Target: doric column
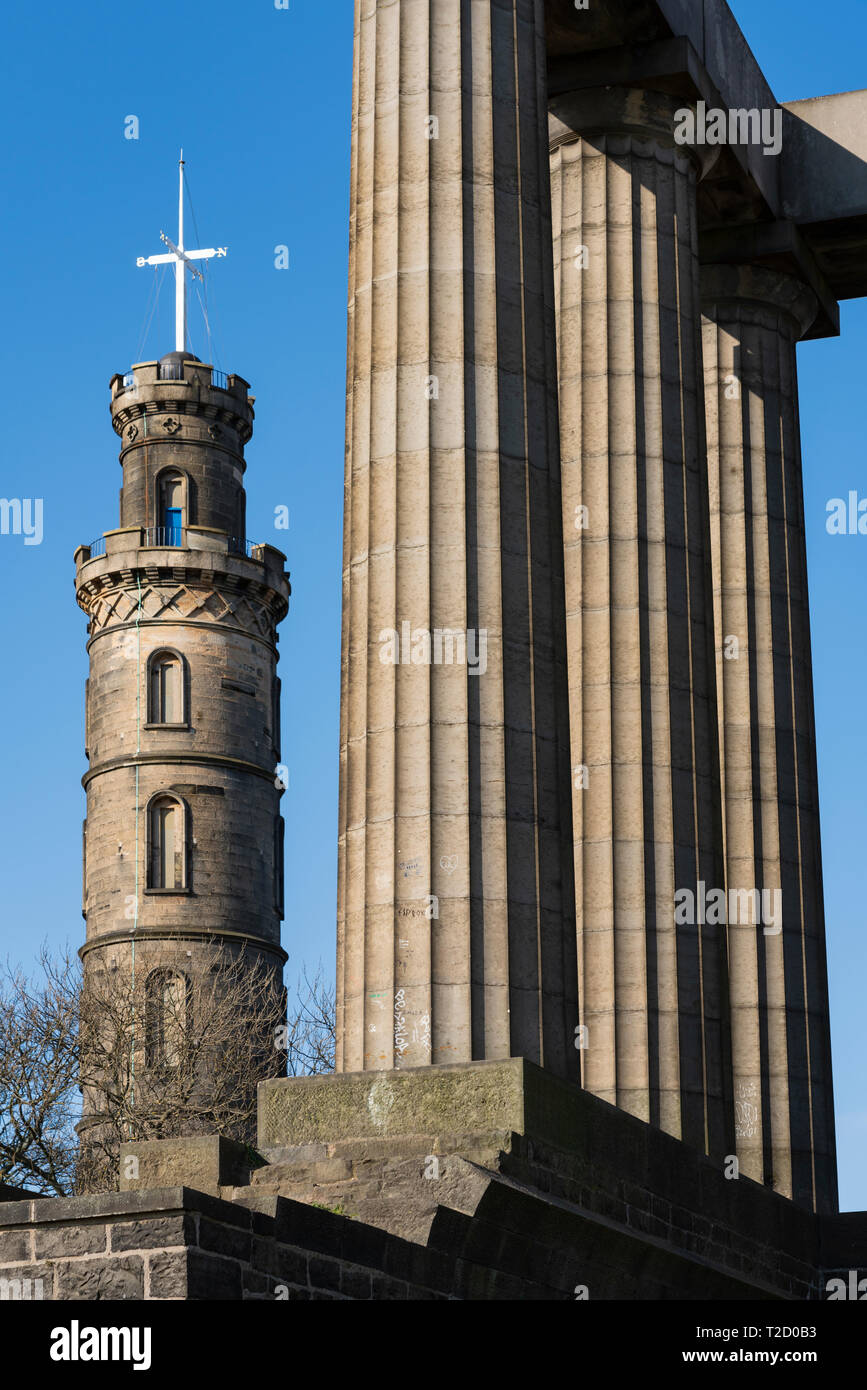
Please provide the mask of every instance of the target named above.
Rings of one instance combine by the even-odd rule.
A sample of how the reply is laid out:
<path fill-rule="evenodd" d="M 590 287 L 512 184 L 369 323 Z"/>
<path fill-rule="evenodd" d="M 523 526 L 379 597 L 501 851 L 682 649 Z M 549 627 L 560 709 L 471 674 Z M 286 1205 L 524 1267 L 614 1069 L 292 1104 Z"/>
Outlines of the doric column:
<path fill-rule="evenodd" d="M 703 267 L 704 348 L 720 735 L 722 755 L 734 1087 L 741 1172 L 799 1202 L 828 1212 L 836 1206 L 835 1146 L 803 502 L 797 390 L 796 343 L 815 318 L 818 304 L 812 292 L 790 276 L 757 267 L 732 265 Z"/>
<path fill-rule="evenodd" d="M 697 155 L 674 144 L 676 100 L 658 93 L 605 87 L 552 98 L 550 128 L 560 398 L 575 861 L 583 1085 L 596 1094 L 715 1156 L 731 1151 L 733 1129 L 728 1058 L 724 930 L 703 920 L 702 893 L 723 883 L 710 591 L 696 214 Z"/>
<path fill-rule="evenodd" d="M 577 1080 L 577 1000 L 570 834 L 553 295 L 545 111 L 545 30 L 542 0 L 358 0 L 356 7 L 343 636 L 338 961 L 338 1070 L 382 1069 L 522 1055 Z"/>

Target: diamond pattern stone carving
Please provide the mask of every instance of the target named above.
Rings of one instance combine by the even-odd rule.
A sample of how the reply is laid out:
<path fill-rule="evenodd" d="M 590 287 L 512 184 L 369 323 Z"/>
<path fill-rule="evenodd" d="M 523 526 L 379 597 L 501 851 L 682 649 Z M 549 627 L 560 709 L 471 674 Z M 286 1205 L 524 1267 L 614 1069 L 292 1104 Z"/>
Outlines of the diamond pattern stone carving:
<path fill-rule="evenodd" d="M 228 595 L 210 587 L 180 584 L 170 587 L 151 586 L 142 591 L 142 620 L 193 621 L 239 627 L 252 635 L 271 640 L 273 632 L 273 619 L 268 607 L 247 595 Z M 138 604 L 135 591 L 120 590 L 98 596 L 89 610 L 93 632 L 135 621 Z"/>

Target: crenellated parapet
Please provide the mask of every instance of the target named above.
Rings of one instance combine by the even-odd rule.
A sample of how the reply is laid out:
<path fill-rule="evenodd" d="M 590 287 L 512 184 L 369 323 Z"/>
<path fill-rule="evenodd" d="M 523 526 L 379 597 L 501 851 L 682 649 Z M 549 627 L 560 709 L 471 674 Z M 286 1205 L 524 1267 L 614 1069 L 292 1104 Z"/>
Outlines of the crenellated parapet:
<path fill-rule="evenodd" d="M 261 640 L 277 643 L 276 627 L 288 611 L 291 586 L 282 566 L 286 557 L 273 546 L 233 541 L 225 533 L 194 527 L 184 528 L 184 548 L 149 543 L 148 531 L 136 527 L 105 533 L 105 553 L 92 554 L 97 543 L 76 550 L 76 592 L 79 604 L 89 617 L 91 640 L 106 629 L 171 621 L 235 626 Z M 242 553 L 233 553 L 232 544 L 245 546 Z"/>

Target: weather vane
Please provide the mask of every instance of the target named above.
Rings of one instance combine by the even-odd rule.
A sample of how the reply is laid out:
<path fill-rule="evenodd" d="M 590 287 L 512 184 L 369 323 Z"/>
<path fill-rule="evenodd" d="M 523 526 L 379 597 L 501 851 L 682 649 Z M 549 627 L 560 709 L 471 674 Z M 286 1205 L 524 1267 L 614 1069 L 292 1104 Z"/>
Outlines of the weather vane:
<path fill-rule="evenodd" d="M 175 299 L 176 313 L 175 348 L 182 353 L 186 348 L 186 288 L 185 267 L 194 276 L 202 280 L 201 272 L 192 264 L 193 261 L 227 256 L 227 247 L 191 251 L 184 249 L 184 229 L 183 150 L 181 150 L 179 164 L 179 187 L 178 240 L 176 245 L 164 232 L 160 233 L 161 239 L 170 249 L 169 253 L 147 257 L 138 257 L 136 264 L 140 266 L 174 263 L 176 294 Z"/>

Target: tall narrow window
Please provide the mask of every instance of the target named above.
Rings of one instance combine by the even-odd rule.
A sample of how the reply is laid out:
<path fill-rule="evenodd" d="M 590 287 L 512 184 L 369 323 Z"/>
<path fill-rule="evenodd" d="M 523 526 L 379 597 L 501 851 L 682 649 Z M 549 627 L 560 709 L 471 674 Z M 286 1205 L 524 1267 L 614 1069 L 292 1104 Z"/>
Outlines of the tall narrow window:
<path fill-rule="evenodd" d="M 183 1059 L 183 1049 L 189 1034 L 190 985 L 188 979 L 181 973 L 166 968 L 151 972 L 146 982 L 146 1063 L 152 1067 L 178 1067 Z"/>
<path fill-rule="evenodd" d="M 158 652 L 150 658 L 149 667 L 148 724 L 182 725 L 186 723 L 184 668 L 181 658 L 173 652 Z"/>
<path fill-rule="evenodd" d="M 178 891 L 186 888 L 185 823 L 185 809 L 182 803 L 173 797 L 161 796 L 151 802 L 148 813 L 149 855 L 148 888 L 153 890 Z"/>
<path fill-rule="evenodd" d="M 275 676 L 273 681 L 272 692 L 272 703 L 273 707 L 272 716 L 273 742 L 275 751 L 279 760 L 281 745 L 281 680 Z"/>
<path fill-rule="evenodd" d="M 284 917 L 284 839 L 285 823 L 283 817 L 277 816 L 274 823 L 274 897 L 275 907 L 281 919 Z"/>

